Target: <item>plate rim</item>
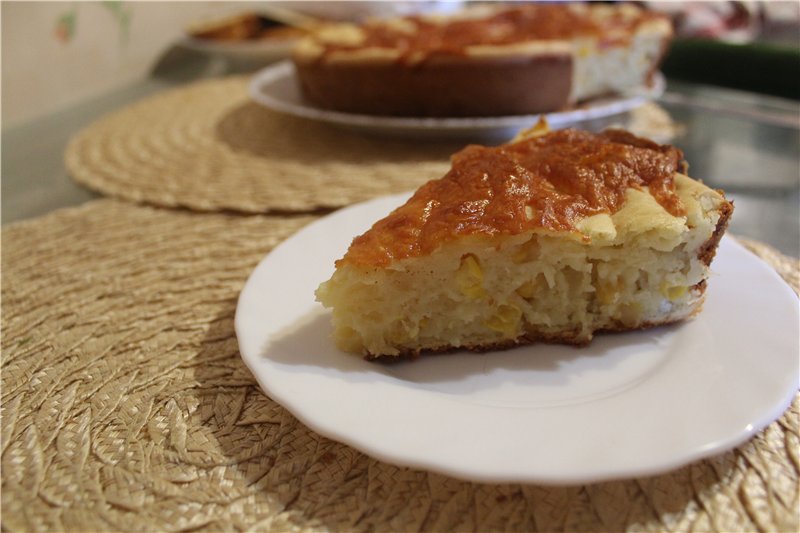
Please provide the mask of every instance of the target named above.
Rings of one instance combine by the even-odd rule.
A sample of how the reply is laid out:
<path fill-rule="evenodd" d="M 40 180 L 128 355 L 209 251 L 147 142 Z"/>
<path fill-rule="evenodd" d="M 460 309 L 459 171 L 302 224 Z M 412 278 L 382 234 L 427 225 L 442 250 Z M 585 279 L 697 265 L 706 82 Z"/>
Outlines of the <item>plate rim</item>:
<path fill-rule="evenodd" d="M 251 273 L 240 294 L 234 320 L 235 329 L 242 359 L 254 376 L 263 392 L 287 410 L 303 424 L 318 434 L 345 444 L 379 460 L 405 467 L 418 468 L 470 481 L 494 483 L 536 483 L 548 485 L 574 485 L 662 474 L 690 463 L 716 455 L 741 445 L 780 416 L 793 401 L 800 383 L 800 374 L 795 377 L 793 389 L 787 390 L 780 401 L 774 403 L 769 413 L 759 417 L 760 423 L 750 424 L 734 437 L 720 439 L 702 448 L 676 454 L 673 460 L 646 467 L 600 469 L 590 474 L 557 475 L 553 476 L 525 473 L 495 475 L 479 469 L 469 468 L 453 468 L 428 458 L 401 456 L 369 444 L 336 426 L 322 423 L 302 409 L 297 407 L 296 403 L 266 383 L 256 365 L 261 356 L 250 357 L 242 348 L 243 325 L 242 320 L 242 300 L 256 278 L 259 270 L 274 254 L 291 245 L 293 239 L 300 239 L 306 231 L 312 232 L 315 228 L 330 227 L 330 218 L 336 216 L 347 216 L 367 207 L 386 204 L 399 205 L 410 192 L 377 198 L 349 206 L 319 219 L 306 226 L 285 240 L 264 256 Z M 770 265 L 731 237 L 725 235 L 719 247 L 732 248 L 738 254 L 742 254 L 780 286 L 786 296 L 792 296 L 796 312 L 800 301 L 794 292 Z"/>

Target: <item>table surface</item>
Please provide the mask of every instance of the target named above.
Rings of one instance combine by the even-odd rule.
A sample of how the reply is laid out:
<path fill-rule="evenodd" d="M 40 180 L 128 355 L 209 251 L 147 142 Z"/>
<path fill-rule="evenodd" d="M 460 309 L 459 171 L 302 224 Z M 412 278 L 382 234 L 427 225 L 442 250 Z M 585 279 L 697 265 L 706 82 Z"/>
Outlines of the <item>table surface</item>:
<path fill-rule="evenodd" d="M 3 228 L 3 454 L 3 531 L 189 530 L 502 531 L 710 531 L 797 531 L 799 400 L 779 419 L 738 448 L 657 476 L 574 487 L 475 483 L 382 462 L 313 432 L 261 391 L 242 361 L 234 328 L 237 298 L 246 277 L 263 256 L 315 216 L 237 216 L 227 212 L 196 213 L 97 198 L 68 179 L 62 158 L 70 136 L 101 116 L 164 89 L 227 72 L 212 61 L 166 66 L 147 80 L 3 133 L 2 223 L 34 217 L 64 206 L 85 205 Z M 772 244 L 788 254 L 798 255 L 798 104 L 673 82 L 660 104 L 688 128 L 675 142 L 686 151 L 694 175 L 728 191 L 738 205 L 732 231 Z M 798 263 L 752 242 L 751 247 L 798 291 Z"/>
<path fill-rule="evenodd" d="M 665 108 L 676 122 L 685 125 L 685 133 L 672 142 L 685 152 L 692 176 L 715 188 L 723 188 L 737 208 L 730 227 L 730 232 L 767 243 L 793 258 L 800 255 L 800 103 L 762 95 L 681 82 L 669 81 L 667 91 L 657 102 Z M 151 76 L 121 89 L 26 124 L 2 130 L 2 224 L 41 215 L 61 207 L 79 205 L 98 196 L 70 180 L 63 162 L 63 153 L 71 136 L 103 115 L 160 91 L 196 80 L 237 72 L 235 67 L 195 55 L 175 53 L 156 67 Z"/>

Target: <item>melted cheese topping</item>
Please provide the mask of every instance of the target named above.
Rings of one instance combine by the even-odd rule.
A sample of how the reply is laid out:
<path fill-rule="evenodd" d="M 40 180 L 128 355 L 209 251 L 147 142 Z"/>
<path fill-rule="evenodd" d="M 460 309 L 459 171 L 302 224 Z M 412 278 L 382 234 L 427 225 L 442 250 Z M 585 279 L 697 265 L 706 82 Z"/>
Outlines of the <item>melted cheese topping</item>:
<path fill-rule="evenodd" d="M 616 45 L 626 42 L 641 24 L 665 18 L 630 5 L 615 6 L 599 5 L 595 6 L 552 4 L 544 3 L 499 8 L 480 6 L 453 16 L 439 17 L 422 15 L 383 20 L 372 20 L 358 26 L 346 25 L 329 28 L 325 34 L 320 33 L 316 40 L 323 46 L 325 54 L 334 54 L 361 49 L 392 49 L 401 59 L 438 54 L 459 55 L 467 54 L 470 48 L 477 46 L 505 46 L 534 41 L 570 40 L 576 37 L 597 37 L 599 47 Z"/>
<path fill-rule="evenodd" d="M 442 178 L 423 185 L 409 201 L 354 240 L 341 262 L 370 266 L 385 266 L 396 260 L 429 254 L 447 241 L 471 235 L 513 235 L 534 229 L 573 233 L 587 240 L 591 238 L 585 220 L 602 220 L 601 214 L 612 215 L 623 208 L 632 190 L 651 197 L 655 206 L 666 216 L 676 218 L 686 215 L 684 206 L 675 191 L 674 176 L 683 159 L 681 151 L 671 146 L 657 144 L 620 130 L 609 130 L 599 134 L 569 129 L 522 139 L 514 143 L 493 147 L 470 145 L 453 156 L 451 170 Z"/>

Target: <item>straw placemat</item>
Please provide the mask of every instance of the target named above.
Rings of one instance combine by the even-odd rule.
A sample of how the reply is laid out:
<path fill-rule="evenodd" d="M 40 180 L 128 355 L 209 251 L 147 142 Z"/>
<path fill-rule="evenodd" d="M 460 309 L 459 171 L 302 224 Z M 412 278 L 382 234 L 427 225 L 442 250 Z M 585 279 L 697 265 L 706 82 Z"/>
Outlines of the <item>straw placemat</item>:
<path fill-rule="evenodd" d="M 200 82 L 161 93 L 108 116 L 91 125 L 72 139 L 66 151 L 65 160 L 70 174 L 76 181 L 106 195 L 168 207 L 180 206 L 203 211 L 235 210 L 240 212 L 301 211 L 339 207 L 377 196 L 414 189 L 426 181 L 441 175 L 449 168 L 449 155 L 461 146 L 457 143 L 392 139 L 348 131 L 321 123 L 272 112 L 251 101 L 247 94 L 248 77 L 234 77 Z"/>
<path fill-rule="evenodd" d="M 232 324 L 238 292 L 252 268 L 271 247 L 312 219 L 189 213 L 151 208 L 105 199 L 4 228 L 2 236 L 2 531 L 65 530 L 75 531 L 288 530 L 399 531 L 429 530 L 528 531 L 710 531 L 797 531 L 800 521 L 797 509 L 800 470 L 798 400 L 782 418 L 739 449 L 656 477 L 567 488 L 557 487 L 477 484 L 382 463 L 310 431 L 262 393 L 240 359 Z M 772 251 L 764 257 L 785 263 L 795 275 L 800 266 Z"/>

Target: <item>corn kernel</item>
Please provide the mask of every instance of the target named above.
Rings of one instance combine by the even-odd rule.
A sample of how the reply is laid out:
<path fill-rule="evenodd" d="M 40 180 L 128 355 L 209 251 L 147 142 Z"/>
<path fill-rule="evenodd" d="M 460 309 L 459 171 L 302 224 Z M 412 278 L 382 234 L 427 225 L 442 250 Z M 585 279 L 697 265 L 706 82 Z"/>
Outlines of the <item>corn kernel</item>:
<path fill-rule="evenodd" d="M 678 300 L 682 297 L 688 292 L 688 288 L 684 285 L 670 286 L 665 283 L 661 285 L 661 291 L 662 295 L 672 301 Z"/>
<path fill-rule="evenodd" d="M 601 282 L 596 287 L 596 297 L 600 304 L 607 305 L 615 303 L 618 299 L 623 286 L 623 280 L 618 280 L 614 282 Z"/>
<path fill-rule="evenodd" d="M 518 264 L 526 262 L 530 262 L 538 258 L 539 252 L 539 243 L 535 236 L 528 241 L 522 244 L 516 249 L 512 255 L 512 261 Z"/>
<path fill-rule="evenodd" d="M 635 324 L 639 321 L 644 310 L 643 305 L 637 301 L 629 302 L 621 306 L 619 313 L 619 317 L 623 324 Z"/>
<path fill-rule="evenodd" d="M 461 258 L 461 264 L 455 275 L 455 279 L 458 287 L 463 294 L 471 298 L 476 299 L 482 298 L 487 295 L 482 285 L 483 279 L 483 272 L 475 256 L 470 253 Z"/>
<path fill-rule="evenodd" d="M 485 322 L 486 326 L 509 337 L 517 335 L 522 314 L 520 309 L 512 305 L 501 305 L 495 314 Z"/>
<path fill-rule="evenodd" d="M 532 299 L 541 283 L 540 282 L 541 274 L 537 274 L 537 277 L 531 280 L 526 281 L 516 289 L 516 293 L 521 297 L 525 299 Z"/>

